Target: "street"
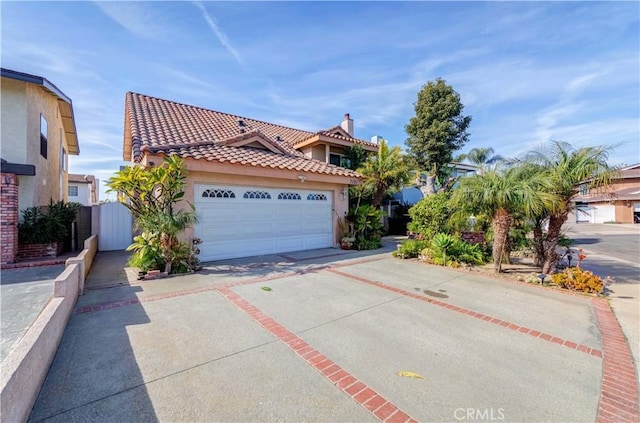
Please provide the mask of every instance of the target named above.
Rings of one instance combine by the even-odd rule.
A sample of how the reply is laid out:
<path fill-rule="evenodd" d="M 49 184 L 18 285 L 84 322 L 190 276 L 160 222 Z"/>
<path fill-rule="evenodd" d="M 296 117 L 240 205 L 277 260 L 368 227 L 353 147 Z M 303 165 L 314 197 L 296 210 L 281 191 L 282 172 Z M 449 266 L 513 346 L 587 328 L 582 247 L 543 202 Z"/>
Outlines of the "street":
<path fill-rule="evenodd" d="M 636 363 L 640 363 L 640 225 L 622 224 L 565 224 L 564 233 L 575 242 L 573 249 L 583 248 L 587 258 L 582 262 L 582 267 L 602 277 L 611 276 L 615 279 L 610 289 L 610 298 L 612 307 L 630 345 Z"/>

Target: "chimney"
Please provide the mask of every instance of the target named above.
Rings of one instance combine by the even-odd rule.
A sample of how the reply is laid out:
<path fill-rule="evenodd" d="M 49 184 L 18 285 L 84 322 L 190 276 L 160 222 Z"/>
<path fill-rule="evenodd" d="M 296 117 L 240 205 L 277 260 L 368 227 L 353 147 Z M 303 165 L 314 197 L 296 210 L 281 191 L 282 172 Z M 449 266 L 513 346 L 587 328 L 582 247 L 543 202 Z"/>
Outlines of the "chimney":
<path fill-rule="evenodd" d="M 344 119 L 342 122 L 340 126 L 352 137 L 354 136 L 353 125 L 353 121 L 350 117 L 349 113 L 344 114 Z"/>

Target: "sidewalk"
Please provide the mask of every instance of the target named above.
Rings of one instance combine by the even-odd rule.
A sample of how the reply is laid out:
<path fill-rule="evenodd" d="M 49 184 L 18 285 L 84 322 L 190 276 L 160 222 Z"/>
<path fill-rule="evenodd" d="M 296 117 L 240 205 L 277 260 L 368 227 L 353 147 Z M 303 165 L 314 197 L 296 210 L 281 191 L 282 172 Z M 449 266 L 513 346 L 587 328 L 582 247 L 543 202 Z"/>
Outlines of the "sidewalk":
<path fill-rule="evenodd" d="M 15 269 L 3 269 L 1 274 L 0 283 L 1 310 L 0 315 L 0 363 L 7 357 L 15 345 L 28 330 L 49 301 L 53 293 L 53 283 L 55 279 L 64 269 L 65 265 L 54 265 Z"/>

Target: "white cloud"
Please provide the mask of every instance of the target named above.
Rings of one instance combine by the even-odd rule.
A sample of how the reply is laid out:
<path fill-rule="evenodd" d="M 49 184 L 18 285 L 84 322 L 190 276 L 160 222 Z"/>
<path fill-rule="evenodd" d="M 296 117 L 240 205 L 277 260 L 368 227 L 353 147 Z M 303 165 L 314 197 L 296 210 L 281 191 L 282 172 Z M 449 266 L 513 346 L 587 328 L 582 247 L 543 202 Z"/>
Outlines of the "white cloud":
<path fill-rule="evenodd" d="M 226 35 L 210 15 L 202 3 L 197 1 L 192 3 L 202 12 L 203 17 L 220 42 L 223 46 L 236 60 L 239 64 L 243 65 L 243 61 L 241 56 L 238 51 L 234 48 L 232 44 Z"/>
<path fill-rule="evenodd" d="M 160 34 L 166 33 L 166 26 L 162 23 L 157 15 L 152 12 L 144 3 L 134 2 L 108 1 L 110 2 L 93 2 L 102 12 L 129 32 L 142 38 L 155 38 Z"/>

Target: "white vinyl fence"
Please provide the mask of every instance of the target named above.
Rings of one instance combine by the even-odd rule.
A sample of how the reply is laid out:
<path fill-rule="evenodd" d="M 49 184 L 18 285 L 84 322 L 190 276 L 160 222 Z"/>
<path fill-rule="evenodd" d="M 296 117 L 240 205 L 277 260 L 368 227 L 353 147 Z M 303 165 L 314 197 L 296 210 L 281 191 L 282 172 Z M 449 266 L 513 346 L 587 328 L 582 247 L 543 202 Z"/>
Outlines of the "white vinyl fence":
<path fill-rule="evenodd" d="M 125 250 L 132 242 L 133 236 L 133 220 L 130 211 L 124 206 L 118 202 L 103 203 L 97 207 L 99 211 L 99 251 Z"/>

